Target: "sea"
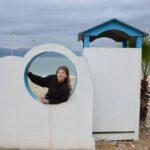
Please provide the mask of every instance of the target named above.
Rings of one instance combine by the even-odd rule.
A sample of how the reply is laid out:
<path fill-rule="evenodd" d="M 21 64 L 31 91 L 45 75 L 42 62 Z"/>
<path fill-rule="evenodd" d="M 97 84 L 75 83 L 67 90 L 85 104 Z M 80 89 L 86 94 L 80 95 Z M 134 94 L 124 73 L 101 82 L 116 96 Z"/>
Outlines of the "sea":
<path fill-rule="evenodd" d="M 68 67 L 70 75 L 72 76 L 76 76 L 76 70 L 74 65 L 71 60 L 70 60 L 66 57 L 59 56 L 51 57 L 46 56 L 42 57 L 38 56 L 40 57 L 38 57 L 32 61 L 31 65 L 30 66 L 30 71 L 34 73 L 35 74 L 42 76 L 46 76 L 51 74 L 55 74 L 58 67 L 60 66 L 64 66 Z"/>

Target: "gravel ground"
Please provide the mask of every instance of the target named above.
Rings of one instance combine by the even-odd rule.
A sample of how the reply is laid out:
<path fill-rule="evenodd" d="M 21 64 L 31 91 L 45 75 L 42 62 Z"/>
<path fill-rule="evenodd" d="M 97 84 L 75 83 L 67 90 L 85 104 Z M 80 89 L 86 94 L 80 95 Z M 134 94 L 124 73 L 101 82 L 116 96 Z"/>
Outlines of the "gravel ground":
<path fill-rule="evenodd" d="M 137 141 L 128 141 L 130 140 L 126 141 L 128 140 L 118 141 L 109 141 L 103 140 L 105 141 L 97 141 L 96 144 L 96 150 L 150 150 L 150 129 L 148 129 L 144 126 L 144 122 L 140 122 L 140 129 L 139 140 Z"/>

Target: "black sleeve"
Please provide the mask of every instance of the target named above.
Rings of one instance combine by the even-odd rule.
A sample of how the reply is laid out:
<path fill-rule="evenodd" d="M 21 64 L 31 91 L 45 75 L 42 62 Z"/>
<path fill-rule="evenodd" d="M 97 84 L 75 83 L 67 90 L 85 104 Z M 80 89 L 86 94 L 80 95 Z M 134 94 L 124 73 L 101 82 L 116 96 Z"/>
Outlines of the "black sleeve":
<path fill-rule="evenodd" d="M 28 75 L 28 76 L 31 81 L 36 84 L 43 87 L 48 87 L 49 85 L 50 79 L 50 75 L 46 77 L 42 77 L 37 75 L 32 74 L 32 72 L 30 72 L 26 74 Z"/>
<path fill-rule="evenodd" d="M 66 91 L 62 94 L 60 101 L 61 100 L 63 102 L 67 101 L 70 95 L 70 91 L 68 90 Z"/>
<path fill-rule="evenodd" d="M 70 91 L 69 90 L 63 91 L 63 93 L 60 93 L 62 94 L 55 98 L 57 99 L 54 100 L 49 100 L 49 104 L 59 104 L 63 102 L 66 102 L 68 100 L 70 95 Z"/>

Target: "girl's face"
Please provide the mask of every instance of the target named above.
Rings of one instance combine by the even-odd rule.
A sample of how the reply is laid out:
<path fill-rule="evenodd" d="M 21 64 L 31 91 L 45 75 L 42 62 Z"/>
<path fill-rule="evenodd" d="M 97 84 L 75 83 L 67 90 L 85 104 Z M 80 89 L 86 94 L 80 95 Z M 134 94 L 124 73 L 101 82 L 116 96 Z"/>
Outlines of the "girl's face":
<path fill-rule="evenodd" d="M 59 81 L 64 81 L 67 76 L 67 75 L 65 71 L 61 69 L 59 69 L 57 73 L 58 82 Z"/>

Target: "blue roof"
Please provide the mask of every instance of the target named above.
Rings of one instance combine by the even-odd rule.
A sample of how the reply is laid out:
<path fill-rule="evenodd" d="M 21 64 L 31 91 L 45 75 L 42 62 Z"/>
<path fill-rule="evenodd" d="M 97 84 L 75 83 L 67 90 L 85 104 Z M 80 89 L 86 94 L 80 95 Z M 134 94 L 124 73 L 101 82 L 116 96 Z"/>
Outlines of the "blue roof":
<path fill-rule="evenodd" d="M 121 41 L 127 40 L 133 38 L 140 36 L 148 36 L 148 33 L 146 33 L 141 30 L 136 28 L 121 21 L 117 19 L 112 19 L 108 21 L 94 27 L 81 32 L 78 35 L 78 41 L 83 40 L 84 36 L 89 36 L 90 38 L 90 42 L 98 38 L 105 37 L 111 38 L 118 42 Z"/>

